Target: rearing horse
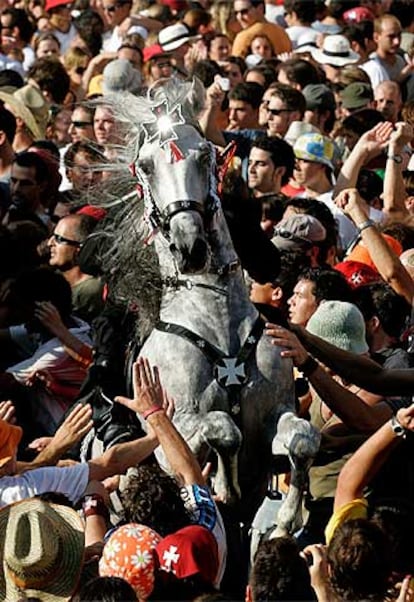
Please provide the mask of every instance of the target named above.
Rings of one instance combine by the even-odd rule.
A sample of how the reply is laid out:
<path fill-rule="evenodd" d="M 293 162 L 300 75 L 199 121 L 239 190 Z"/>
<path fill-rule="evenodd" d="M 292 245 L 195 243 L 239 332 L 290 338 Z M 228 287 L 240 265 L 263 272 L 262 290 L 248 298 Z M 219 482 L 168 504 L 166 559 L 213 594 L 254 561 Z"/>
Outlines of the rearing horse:
<path fill-rule="evenodd" d="M 217 192 L 216 150 L 199 132 L 194 113 L 199 102 L 194 85 L 182 83 L 158 89 L 153 99 L 145 101 L 131 97 L 123 101 L 122 120 L 135 126 L 135 140 L 130 136 L 128 148 L 136 154 L 132 167 L 145 208 L 145 219 L 151 230 L 159 263 L 162 291 L 159 320 L 142 348 L 141 354 L 159 367 L 163 386 L 175 400 L 176 408 L 174 423 L 199 457 L 206 448 L 213 449 L 219 459 L 213 489 L 228 502 L 241 495 L 244 518 L 251 519 L 263 495 L 270 463 L 272 444 L 279 424 L 278 440 L 290 458 L 292 466 L 291 487 L 279 520 L 280 532 L 291 531 L 298 527 L 297 514 L 300 503 L 299 490 L 303 484 L 307 469 L 318 447 L 319 436 L 308 423 L 295 417 L 292 366 L 262 333 L 264 323 L 249 298 L 239 260 L 233 246 Z M 140 104 L 139 123 L 135 123 L 139 112 L 132 108 L 134 102 Z M 132 212 L 128 211 L 128 219 L 133 220 Z"/>

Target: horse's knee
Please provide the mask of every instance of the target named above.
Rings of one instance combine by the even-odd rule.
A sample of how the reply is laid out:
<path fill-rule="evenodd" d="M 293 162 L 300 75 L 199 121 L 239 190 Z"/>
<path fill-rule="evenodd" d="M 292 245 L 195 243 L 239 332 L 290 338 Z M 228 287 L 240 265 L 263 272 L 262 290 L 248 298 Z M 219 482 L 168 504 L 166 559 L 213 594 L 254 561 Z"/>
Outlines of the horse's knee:
<path fill-rule="evenodd" d="M 204 438 L 213 449 L 225 450 L 229 453 L 236 454 L 240 449 L 242 441 L 242 436 L 240 431 L 230 416 L 226 412 L 220 411 L 213 411 L 206 414 L 203 418 L 200 428 Z"/>

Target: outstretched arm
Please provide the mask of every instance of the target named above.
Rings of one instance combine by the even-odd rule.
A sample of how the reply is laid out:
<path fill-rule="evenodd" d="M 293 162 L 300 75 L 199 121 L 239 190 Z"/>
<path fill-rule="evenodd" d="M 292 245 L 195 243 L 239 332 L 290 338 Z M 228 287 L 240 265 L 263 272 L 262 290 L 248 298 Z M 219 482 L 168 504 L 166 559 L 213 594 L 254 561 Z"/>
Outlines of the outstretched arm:
<path fill-rule="evenodd" d="M 309 352 L 316 357 L 337 374 L 355 384 L 371 392 L 384 396 L 401 396 L 412 395 L 414 391 L 414 369 L 396 370 L 386 370 L 369 358 L 342 350 L 316 336 L 311 334 L 301 327 L 291 325 L 291 327 Z"/>
<path fill-rule="evenodd" d="M 119 397 L 115 399 L 135 412 L 141 414 L 147 421 L 161 445 L 167 460 L 176 476 L 186 485 L 198 484 L 204 485 L 205 481 L 197 460 L 187 444 L 167 415 L 163 408 L 163 400 L 168 399 L 160 384 L 158 368 L 152 369 L 147 359 L 139 358 L 133 368 L 134 399 Z"/>
<path fill-rule="evenodd" d="M 217 127 L 216 123 L 218 114 L 225 95 L 218 82 L 218 77 L 208 89 L 207 88 L 205 107 L 199 118 L 199 122 L 204 134 L 208 140 L 219 146 L 225 147 L 226 143 L 222 131 Z"/>
<path fill-rule="evenodd" d="M 335 497 L 334 510 L 336 510 L 355 499 L 361 498 L 365 488 L 379 471 L 394 448 L 401 439 L 394 431 L 392 427 L 391 421 L 387 421 L 384 425 L 365 442 L 361 446 L 346 463 L 342 469 L 339 475 Z M 397 412 L 396 417 L 399 424 L 407 431 L 414 431 L 414 404 L 407 408 L 402 408 Z"/>
<path fill-rule="evenodd" d="M 300 371 L 304 366 L 305 374 L 323 401 L 343 422 L 347 426 L 359 432 L 371 432 L 383 424 L 392 414 L 391 410 L 387 404 L 380 403 L 370 406 L 359 397 L 336 382 L 316 361 L 312 361 L 308 353 L 294 333 L 278 325 L 266 324 L 266 334 L 272 337 L 272 344 L 288 348 L 280 353 L 282 357 L 290 358 Z"/>
<path fill-rule="evenodd" d="M 403 219 L 409 216 L 404 202 L 407 196 L 402 174 L 403 168 L 403 163 L 402 158 L 404 147 L 413 139 L 414 133 L 411 124 L 400 122 L 395 125 L 395 131 L 392 133 L 388 147 L 387 159 L 384 177 L 384 190 L 383 192 L 384 212 L 395 219 Z"/>
<path fill-rule="evenodd" d="M 394 251 L 392 250 L 378 231 L 374 223 L 369 223 L 367 209 L 356 188 L 351 188 L 342 191 L 336 200 L 337 206 L 343 210 L 352 220 L 358 228 L 362 227 L 360 230 L 362 239 L 369 252 L 370 256 L 382 278 L 391 286 L 396 293 L 404 297 L 411 306 L 414 296 L 414 282 Z"/>

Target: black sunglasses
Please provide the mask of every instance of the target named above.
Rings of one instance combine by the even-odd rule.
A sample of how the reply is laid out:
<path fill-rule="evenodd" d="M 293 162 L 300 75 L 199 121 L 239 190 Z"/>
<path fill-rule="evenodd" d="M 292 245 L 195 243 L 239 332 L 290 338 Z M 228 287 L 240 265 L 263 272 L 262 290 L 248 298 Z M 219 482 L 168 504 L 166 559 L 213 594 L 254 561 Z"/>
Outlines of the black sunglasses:
<path fill-rule="evenodd" d="M 68 239 L 58 234 L 54 233 L 53 233 L 51 237 L 52 238 L 54 239 L 57 244 L 67 245 L 68 246 L 72 246 L 80 248 L 83 244 L 81 242 Z"/>
<path fill-rule="evenodd" d="M 274 116 L 278 116 L 283 113 L 286 112 L 291 112 L 291 110 L 289 109 L 271 109 L 267 107 L 267 112 Z"/>
<path fill-rule="evenodd" d="M 88 127 L 88 126 L 92 126 L 94 124 L 91 122 L 81 121 L 77 121 L 73 120 L 75 121 L 71 121 L 71 125 L 77 128 L 81 128 L 80 129 Z"/>
<path fill-rule="evenodd" d="M 236 10 L 235 13 L 235 15 L 239 15 L 237 14 L 243 15 L 247 15 L 251 7 L 247 8 L 245 8 L 240 10 Z"/>

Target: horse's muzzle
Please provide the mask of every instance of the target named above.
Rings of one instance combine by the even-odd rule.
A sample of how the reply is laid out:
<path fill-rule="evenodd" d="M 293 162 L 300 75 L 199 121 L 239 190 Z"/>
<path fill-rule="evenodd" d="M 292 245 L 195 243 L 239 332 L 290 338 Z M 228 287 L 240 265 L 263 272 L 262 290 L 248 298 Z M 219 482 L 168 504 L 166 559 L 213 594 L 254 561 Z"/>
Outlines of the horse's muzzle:
<path fill-rule="evenodd" d="M 174 244 L 170 244 L 170 249 L 175 259 L 179 271 L 184 274 L 195 274 L 204 272 L 209 262 L 209 249 L 207 243 L 203 238 L 199 237 L 194 240 L 194 242 L 190 248 L 186 246 L 182 247 L 178 247 Z"/>

